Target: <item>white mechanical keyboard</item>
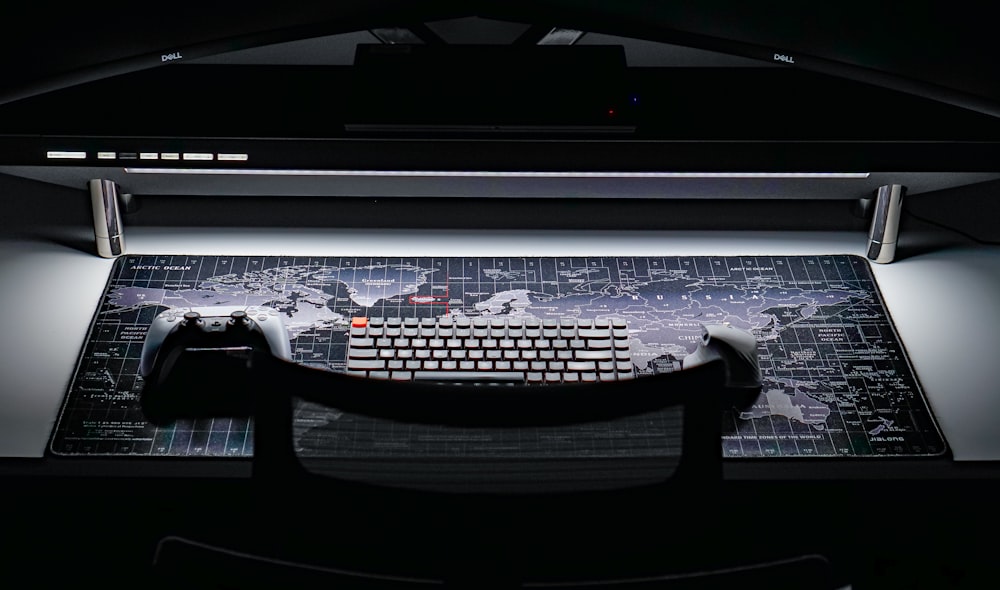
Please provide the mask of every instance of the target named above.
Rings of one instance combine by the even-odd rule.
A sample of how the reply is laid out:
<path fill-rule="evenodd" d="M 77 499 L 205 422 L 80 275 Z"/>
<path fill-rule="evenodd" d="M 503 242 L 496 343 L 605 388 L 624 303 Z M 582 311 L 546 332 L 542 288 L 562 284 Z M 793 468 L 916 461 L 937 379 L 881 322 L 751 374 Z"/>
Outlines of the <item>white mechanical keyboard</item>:
<path fill-rule="evenodd" d="M 563 319 L 559 320 L 497 316 L 493 317 L 392 318 L 354 317 L 351 324 L 347 360 L 347 373 L 366 377 L 406 381 L 419 380 L 446 382 L 529 384 L 549 384 L 619 380 L 633 378 L 634 372 L 630 356 L 630 340 L 626 323 L 620 319 Z"/>

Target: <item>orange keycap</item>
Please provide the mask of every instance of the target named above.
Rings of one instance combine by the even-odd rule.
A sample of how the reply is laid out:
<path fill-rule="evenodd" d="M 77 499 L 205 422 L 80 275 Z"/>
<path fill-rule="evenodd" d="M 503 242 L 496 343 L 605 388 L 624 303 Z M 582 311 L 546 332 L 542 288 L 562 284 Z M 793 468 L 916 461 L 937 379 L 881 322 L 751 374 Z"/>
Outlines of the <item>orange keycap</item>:
<path fill-rule="evenodd" d="M 358 328 L 367 326 L 368 318 L 366 317 L 363 316 L 359 317 L 352 317 L 351 327 L 356 327 Z"/>

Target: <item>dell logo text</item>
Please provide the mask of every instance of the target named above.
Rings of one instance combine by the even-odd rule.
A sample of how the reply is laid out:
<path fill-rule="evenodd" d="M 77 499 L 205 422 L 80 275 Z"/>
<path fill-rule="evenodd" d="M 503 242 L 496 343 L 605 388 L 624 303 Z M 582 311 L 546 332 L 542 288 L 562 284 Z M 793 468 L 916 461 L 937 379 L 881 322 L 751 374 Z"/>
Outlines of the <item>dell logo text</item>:
<path fill-rule="evenodd" d="M 183 55 L 179 52 L 174 52 L 170 53 L 161 55 L 161 62 L 165 62 L 177 60 L 182 59 Z"/>
<path fill-rule="evenodd" d="M 777 53 L 774 53 L 774 61 L 780 61 L 791 64 L 795 63 L 793 57 Z"/>

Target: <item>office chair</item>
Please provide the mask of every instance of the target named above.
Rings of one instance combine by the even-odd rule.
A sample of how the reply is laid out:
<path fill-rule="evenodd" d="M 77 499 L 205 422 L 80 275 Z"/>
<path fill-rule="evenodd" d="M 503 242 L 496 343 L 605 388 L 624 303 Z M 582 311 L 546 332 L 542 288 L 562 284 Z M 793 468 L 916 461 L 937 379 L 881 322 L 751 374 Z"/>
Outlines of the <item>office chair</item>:
<path fill-rule="evenodd" d="M 167 387 L 175 392 L 203 389 L 210 374 L 214 391 L 255 392 L 253 476 L 246 505 L 253 515 L 230 514 L 229 523 L 198 523 L 161 539 L 153 563 L 153 575 L 163 582 L 196 580 L 207 588 L 308 587 L 321 583 L 336 588 L 402 588 L 436 586 L 462 588 L 716 588 L 745 580 L 777 587 L 836 587 L 829 563 L 822 556 L 794 554 L 771 546 L 755 553 L 729 540 L 735 529 L 728 509 L 740 502 L 723 494 L 720 450 L 721 404 L 726 393 L 727 365 L 721 358 L 675 373 L 586 386 L 458 388 L 452 385 L 415 385 L 346 376 L 274 361 L 269 355 L 247 349 L 250 359 L 229 351 L 189 350 L 178 357 Z M 396 422 L 484 428 L 548 428 L 653 413 L 670 415 L 665 452 L 635 460 L 434 461 L 392 463 L 376 459 L 354 460 L 303 448 L 304 429 L 296 426 L 295 415 L 307 411 L 353 411 Z"/>

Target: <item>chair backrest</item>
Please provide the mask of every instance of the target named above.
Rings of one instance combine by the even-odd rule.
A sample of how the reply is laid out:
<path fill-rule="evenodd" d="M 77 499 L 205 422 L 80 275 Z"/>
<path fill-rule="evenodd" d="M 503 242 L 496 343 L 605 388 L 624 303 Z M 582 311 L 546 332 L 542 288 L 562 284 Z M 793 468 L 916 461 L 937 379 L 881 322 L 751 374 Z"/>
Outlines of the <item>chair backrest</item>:
<path fill-rule="evenodd" d="M 610 382 L 537 386 L 502 386 L 411 383 L 350 376 L 278 359 L 265 348 L 249 345 L 245 347 L 184 347 L 171 353 L 171 368 L 143 391 L 144 408 L 151 421 L 185 417 L 226 416 L 228 411 L 254 414 L 254 476 L 298 481 L 296 485 L 345 483 L 433 492 L 496 494 L 566 493 L 660 486 L 689 487 L 708 486 L 721 479 L 721 408 L 732 372 L 725 358 L 707 358 L 699 365 L 668 373 Z"/>
<path fill-rule="evenodd" d="M 448 588 L 514 588 L 537 572 L 574 573 L 589 578 L 597 574 L 565 555 L 593 555 L 582 561 L 629 563 L 605 548 L 639 543 L 637 531 L 651 527 L 679 540 L 716 535 L 721 481 L 721 402 L 726 379 L 725 362 L 717 360 L 695 368 L 627 381 L 553 387 L 423 386 L 309 371 L 284 365 L 264 369 L 255 420 L 254 474 L 261 504 L 262 528 L 283 531 L 282 538 L 298 545 L 292 554 L 308 554 L 331 541 L 324 531 L 361 550 L 345 563 L 363 562 L 368 554 L 382 555 L 377 571 L 447 580 Z M 593 456 L 572 452 L 572 437 L 600 439 L 631 427 L 639 439 L 625 456 Z M 408 453 L 366 446 L 353 453 L 367 429 L 374 444 L 392 443 L 393 432 L 415 446 L 419 440 L 437 440 L 437 455 L 419 447 Z M 525 457 L 520 441 L 548 440 L 552 454 Z M 472 441 L 480 443 L 479 452 L 446 453 Z M 613 445 L 605 438 L 596 448 L 607 452 Z"/>
<path fill-rule="evenodd" d="M 354 377 L 287 363 L 253 348 L 240 351 L 187 350 L 175 363 L 176 379 L 163 382 L 169 389 L 212 391 L 218 400 L 254 392 L 253 492 L 256 509 L 248 516 L 255 539 L 231 539 L 256 550 L 249 558 L 256 566 L 281 578 L 292 571 L 367 587 L 365 577 L 343 578 L 344 571 L 377 571 L 390 586 L 443 581 L 452 587 L 515 588 L 542 572 L 541 580 L 562 580 L 571 589 L 574 579 L 631 587 L 673 587 L 665 582 L 688 584 L 686 578 L 641 580 L 601 575 L 605 567 L 629 572 L 628 564 L 641 562 L 665 573 L 686 565 L 678 547 L 708 556 L 719 549 L 720 524 L 731 519 L 720 500 L 722 405 L 730 375 L 722 358 L 671 373 L 607 383 L 553 386 L 478 386 L 422 385 Z M 573 452 L 573 437 L 599 439 L 598 452 L 614 447 L 606 437 L 633 427 L 637 439 L 648 438 L 622 454 Z M 522 442 L 546 439 L 550 453 L 525 454 L 523 445 L 511 444 L 520 435 Z M 643 554 L 644 547 L 665 546 L 668 553 Z M 415 446 L 406 453 L 393 446 L 401 440 Z M 659 536 L 653 543 L 642 540 L 638 530 Z M 431 441 L 426 448 L 416 447 L 416 441 Z M 204 412 L 219 410 L 210 402 Z"/>

